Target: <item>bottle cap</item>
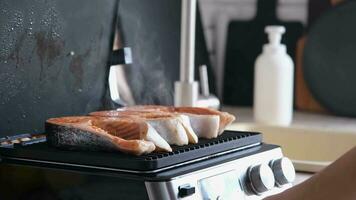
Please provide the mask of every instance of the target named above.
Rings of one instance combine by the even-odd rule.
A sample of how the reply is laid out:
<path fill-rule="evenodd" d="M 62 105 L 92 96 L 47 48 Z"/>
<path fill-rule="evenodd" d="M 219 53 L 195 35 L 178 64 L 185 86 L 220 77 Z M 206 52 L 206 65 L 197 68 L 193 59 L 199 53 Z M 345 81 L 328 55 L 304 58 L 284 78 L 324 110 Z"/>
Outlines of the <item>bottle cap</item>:
<path fill-rule="evenodd" d="M 270 25 L 265 27 L 265 32 L 268 34 L 269 44 L 274 46 L 282 44 L 281 43 L 282 34 L 285 33 L 285 28 L 284 26 Z"/>

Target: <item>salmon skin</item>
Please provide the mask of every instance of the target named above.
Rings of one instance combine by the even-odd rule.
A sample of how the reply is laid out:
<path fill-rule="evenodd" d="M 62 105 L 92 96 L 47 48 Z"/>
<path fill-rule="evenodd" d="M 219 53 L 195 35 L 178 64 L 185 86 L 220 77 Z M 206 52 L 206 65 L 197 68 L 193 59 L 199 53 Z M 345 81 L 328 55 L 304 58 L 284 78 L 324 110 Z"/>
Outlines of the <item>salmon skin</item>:
<path fill-rule="evenodd" d="M 157 150 L 172 151 L 171 147 L 161 138 L 155 130 L 144 122 L 131 119 L 126 119 L 89 117 L 74 117 L 53 118 L 46 121 L 46 131 L 48 135 L 49 143 L 54 146 L 67 149 L 94 150 L 119 151 L 131 154 L 138 155 L 150 153 L 158 148 Z"/>

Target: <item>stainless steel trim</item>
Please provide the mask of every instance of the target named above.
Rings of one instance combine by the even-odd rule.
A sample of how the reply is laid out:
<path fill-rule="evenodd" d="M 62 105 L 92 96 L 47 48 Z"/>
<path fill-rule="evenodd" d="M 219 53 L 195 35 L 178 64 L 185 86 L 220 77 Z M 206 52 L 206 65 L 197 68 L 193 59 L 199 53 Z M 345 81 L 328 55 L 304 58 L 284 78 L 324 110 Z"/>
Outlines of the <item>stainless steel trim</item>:
<path fill-rule="evenodd" d="M 228 162 L 213 166 L 205 169 L 194 171 L 164 182 L 145 182 L 146 190 L 150 200 L 173 200 L 178 199 L 179 186 L 188 184 L 191 186 L 196 188 L 196 193 L 183 199 L 188 200 L 198 200 L 203 199 L 203 192 L 200 180 L 216 176 L 231 176 L 232 170 L 236 175 L 236 188 L 239 192 L 238 196 L 233 199 L 259 200 L 271 195 L 278 193 L 292 186 L 291 184 L 287 184 L 282 187 L 275 187 L 271 190 L 260 195 L 256 195 L 250 192 L 247 179 L 247 169 L 251 166 L 262 164 L 268 164 L 273 159 L 284 157 L 280 148 L 276 148 L 268 151 L 255 154 Z M 221 184 L 218 188 L 225 188 Z M 216 195 L 211 198 L 216 200 Z"/>
<path fill-rule="evenodd" d="M 50 161 L 31 159 L 22 158 L 10 157 L 2 157 L 8 160 L 22 161 L 29 162 L 45 164 L 49 164 L 66 166 L 73 167 L 80 167 L 84 168 L 102 170 L 120 172 L 125 172 L 129 173 L 142 174 L 155 173 L 182 166 L 200 161 L 206 160 L 212 158 L 230 153 L 242 150 L 260 145 L 260 143 L 257 143 L 249 145 L 243 147 L 230 150 L 210 155 L 192 160 L 174 165 L 154 170 L 141 171 L 137 170 L 131 170 L 115 168 L 97 166 L 81 165 L 83 164 L 66 163 L 60 162 Z"/>

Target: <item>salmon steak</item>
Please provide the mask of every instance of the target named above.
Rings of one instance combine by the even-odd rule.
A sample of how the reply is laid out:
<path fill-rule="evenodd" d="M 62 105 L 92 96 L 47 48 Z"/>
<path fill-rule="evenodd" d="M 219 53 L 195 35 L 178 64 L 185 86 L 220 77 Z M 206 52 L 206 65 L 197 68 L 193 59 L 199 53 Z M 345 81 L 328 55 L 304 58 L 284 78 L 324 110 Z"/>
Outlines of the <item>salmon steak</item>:
<path fill-rule="evenodd" d="M 171 144 L 180 146 L 184 145 L 197 143 L 199 138 L 203 138 L 208 139 L 215 138 L 222 134 L 225 128 L 235 120 L 234 116 L 228 113 L 206 108 L 188 107 L 180 107 L 147 105 L 145 106 L 137 106 L 127 107 L 115 110 L 93 112 L 86 116 L 74 116 L 53 118 L 46 120 L 45 127 L 49 144 L 56 147 L 65 149 L 117 151 L 129 154 L 137 155 L 148 154 L 152 152 L 172 152 Z"/>
<path fill-rule="evenodd" d="M 48 135 L 49 143 L 57 147 L 72 149 L 97 150 L 118 151 L 138 155 L 150 153 L 154 151 L 172 151 L 170 146 L 156 131 L 153 127 L 141 120 L 126 118 L 103 118 L 86 116 L 80 117 L 73 116 L 73 117 L 52 118 L 46 121 L 46 131 Z"/>
<path fill-rule="evenodd" d="M 108 111 L 104 111 L 94 112 L 89 115 L 97 116 L 118 117 L 123 115 L 123 113 L 135 113 L 143 116 L 144 115 L 158 113 L 168 113 L 172 114 L 179 115 L 185 119 L 186 125 L 191 130 L 192 134 L 191 138 L 204 138 L 208 139 L 215 138 L 219 135 L 222 134 L 226 127 L 232 123 L 235 119 L 235 117 L 227 112 L 223 112 L 212 109 L 207 108 L 193 107 L 176 107 L 170 106 L 148 105 L 141 105 L 137 106 L 126 107 L 121 109 Z M 195 139 L 191 139 L 191 141 L 198 141 Z"/>

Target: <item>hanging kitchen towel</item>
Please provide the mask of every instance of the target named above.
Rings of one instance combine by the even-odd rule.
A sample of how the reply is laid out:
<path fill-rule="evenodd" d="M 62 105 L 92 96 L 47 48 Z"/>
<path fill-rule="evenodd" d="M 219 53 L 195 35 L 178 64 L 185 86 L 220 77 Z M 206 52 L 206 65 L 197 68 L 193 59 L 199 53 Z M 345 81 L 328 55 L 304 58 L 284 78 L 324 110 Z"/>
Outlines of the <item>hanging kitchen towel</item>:
<path fill-rule="evenodd" d="M 251 106 L 253 103 L 253 88 L 254 64 L 256 57 L 261 53 L 263 44 L 267 43 L 267 38 L 263 28 L 268 25 L 281 25 L 286 27 L 286 31 L 282 41 L 287 47 L 287 51 L 294 61 L 296 43 L 298 39 L 302 34 L 304 29 L 302 23 L 294 21 L 285 22 L 278 19 L 276 15 L 277 0 L 259 0 L 257 4 L 257 13 L 255 18 L 250 21 L 234 21 L 230 22 L 228 29 L 225 63 L 225 71 L 223 95 L 223 103 L 229 105 L 236 105 Z"/>

